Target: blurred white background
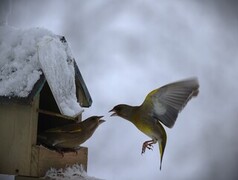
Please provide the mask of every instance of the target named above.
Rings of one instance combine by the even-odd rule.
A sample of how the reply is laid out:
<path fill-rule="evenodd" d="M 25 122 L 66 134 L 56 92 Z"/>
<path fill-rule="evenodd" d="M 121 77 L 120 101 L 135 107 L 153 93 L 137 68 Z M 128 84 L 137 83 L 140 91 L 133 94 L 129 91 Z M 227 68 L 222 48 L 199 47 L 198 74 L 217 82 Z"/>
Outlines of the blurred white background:
<path fill-rule="evenodd" d="M 125 0 L 121 1 L 105 0 L 94 1 L 90 0 L 81 1 L 75 0 L 68 1 L 64 0 L 11 0 L 8 6 L 1 0 L 1 7 L 9 7 L 9 12 L 7 18 L 8 25 L 20 28 L 43 27 L 57 34 L 65 36 L 72 49 L 73 53 L 93 100 L 93 105 L 89 109 L 85 109 L 84 118 L 93 115 L 104 115 L 107 122 L 98 129 L 92 138 L 84 144 L 89 150 L 88 175 L 110 180 L 127 180 L 135 179 L 139 180 L 150 179 L 187 180 L 214 179 L 218 180 L 229 179 L 238 179 L 238 149 L 237 131 L 238 123 L 238 98 L 236 94 L 238 90 L 238 0 L 211 0 L 207 1 L 195 0 L 166 1 L 162 0 Z M 158 147 L 154 145 L 154 150 L 141 155 L 141 146 L 144 141 L 149 139 L 130 123 L 122 119 L 110 116 L 108 112 L 113 106 L 123 102 L 133 105 L 139 105 L 150 91 L 168 83 L 196 75 L 200 82 L 200 93 L 198 97 L 191 100 L 179 116 L 173 129 L 166 128 L 168 135 L 168 140 L 163 161 L 162 171 L 159 170 L 159 152 Z"/>

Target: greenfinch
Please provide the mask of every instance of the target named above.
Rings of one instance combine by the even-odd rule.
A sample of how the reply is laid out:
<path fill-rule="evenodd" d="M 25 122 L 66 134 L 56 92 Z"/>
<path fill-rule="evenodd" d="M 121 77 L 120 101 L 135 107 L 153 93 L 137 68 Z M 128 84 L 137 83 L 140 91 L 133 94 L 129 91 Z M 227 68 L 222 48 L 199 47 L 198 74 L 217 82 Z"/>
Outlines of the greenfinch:
<path fill-rule="evenodd" d="M 81 122 L 77 123 L 70 124 L 55 128 L 49 129 L 39 134 L 37 138 L 39 143 L 51 149 L 57 150 L 57 151 L 63 155 L 63 152 L 68 151 L 75 151 L 80 148 L 79 147 L 79 146 L 90 138 L 93 134 L 99 125 L 106 121 L 100 118 L 104 117 L 102 116 L 92 116 Z"/>
<path fill-rule="evenodd" d="M 119 104 L 109 111 L 113 113 L 111 116 L 118 116 L 127 120 L 134 124 L 138 129 L 151 138 L 151 140 L 145 141 L 142 146 L 142 155 L 146 149 L 152 149 L 153 147 L 152 145 L 158 142 L 159 146 L 160 156 L 160 171 L 161 169 L 163 156 L 166 144 L 167 138 L 166 132 L 161 123 L 162 123 L 169 128 L 173 127 L 176 120 L 179 112 L 183 109 L 189 100 L 193 97 L 197 96 L 199 91 L 199 84 L 197 78 L 192 78 L 168 84 L 152 91 L 147 95 L 143 103 L 139 106 L 132 106 L 124 104 Z"/>

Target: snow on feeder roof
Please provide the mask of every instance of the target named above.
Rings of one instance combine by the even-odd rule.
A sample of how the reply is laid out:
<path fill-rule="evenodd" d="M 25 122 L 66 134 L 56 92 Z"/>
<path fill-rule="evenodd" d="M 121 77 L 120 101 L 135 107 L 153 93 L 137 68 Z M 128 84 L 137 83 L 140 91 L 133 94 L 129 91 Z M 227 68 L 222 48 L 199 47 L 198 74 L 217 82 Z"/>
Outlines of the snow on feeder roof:
<path fill-rule="evenodd" d="M 28 104 L 32 102 L 34 96 L 40 92 L 46 81 L 47 81 L 61 113 L 68 116 L 74 116 L 82 112 L 82 107 L 89 107 L 92 102 L 90 95 L 68 45 L 64 37 L 56 35 L 46 29 L 38 28 L 33 28 L 26 30 L 21 30 L 6 26 L 2 26 L 0 29 L 0 102 L 11 102 L 24 103 Z"/>

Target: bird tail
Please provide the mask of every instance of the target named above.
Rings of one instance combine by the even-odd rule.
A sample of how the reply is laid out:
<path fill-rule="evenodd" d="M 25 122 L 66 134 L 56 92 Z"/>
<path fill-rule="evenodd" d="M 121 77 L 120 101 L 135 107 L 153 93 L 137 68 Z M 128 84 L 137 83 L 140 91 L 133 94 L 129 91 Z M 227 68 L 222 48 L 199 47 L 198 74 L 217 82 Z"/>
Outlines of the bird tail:
<path fill-rule="evenodd" d="M 160 171 L 162 167 L 162 163 L 165 147 L 166 147 L 166 143 L 167 139 L 166 134 L 165 135 L 160 142 L 158 142 L 160 154 Z"/>

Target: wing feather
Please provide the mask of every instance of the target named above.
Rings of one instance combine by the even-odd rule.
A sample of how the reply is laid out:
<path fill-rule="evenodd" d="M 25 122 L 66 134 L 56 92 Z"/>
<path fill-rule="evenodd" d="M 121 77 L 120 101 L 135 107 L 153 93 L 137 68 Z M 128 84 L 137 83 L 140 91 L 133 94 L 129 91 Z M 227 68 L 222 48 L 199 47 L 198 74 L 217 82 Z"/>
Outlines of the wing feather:
<path fill-rule="evenodd" d="M 170 128 L 172 128 L 177 118 L 179 112 L 181 112 L 191 98 L 198 95 L 198 90 L 199 86 L 197 78 L 192 78 L 184 80 L 168 84 L 149 93 L 146 98 L 142 105 L 150 106 L 149 109 L 151 109 L 151 113 L 156 119 L 160 121 L 166 126 Z M 148 102 L 153 102 L 151 103 Z"/>
<path fill-rule="evenodd" d="M 81 124 L 73 123 L 75 124 L 71 124 L 65 125 L 64 126 L 50 129 L 49 129 L 45 132 L 56 133 L 76 133 L 82 131 L 82 129 Z"/>

